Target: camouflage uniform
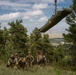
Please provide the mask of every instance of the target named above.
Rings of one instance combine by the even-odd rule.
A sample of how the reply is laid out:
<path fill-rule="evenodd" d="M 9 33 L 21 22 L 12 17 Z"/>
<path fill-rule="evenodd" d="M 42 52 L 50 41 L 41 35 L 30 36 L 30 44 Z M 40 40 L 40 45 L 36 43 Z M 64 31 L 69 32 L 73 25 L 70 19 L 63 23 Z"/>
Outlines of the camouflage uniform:
<path fill-rule="evenodd" d="M 11 55 L 9 59 L 8 58 L 7 67 L 14 67 L 15 65 L 15 60 L 13 59 L 15 59 L 14 55 Z"/>
<path fill-rule="evenodd" d="M 26 64 L 29 66 L 27 67 L 31 67 L 34 60 L 34 58 L 30 53 L 29 51 L 28 54 L 26 57 Z"/>
<path fill-rule="evenodd" d="M 19 68 L 22 68 L 24 70 L 26 66 L 26 59 L 23 54 L 20 54 L 18 64 Z"/>
<path fill-rule="evenodd" d="M 45 66 L 46 62 L 46 56 L 41 52 L 39 56 L 37 57 L 37 61 L 38 65 L 42 65 Z"/>
<path fill-rule="evenodd" d="M 19 57 L 18 53 L 15 53 L 15 60 L 14 58 L 15 64 L 15 69 L 18 69 L 18 65 Z"/>

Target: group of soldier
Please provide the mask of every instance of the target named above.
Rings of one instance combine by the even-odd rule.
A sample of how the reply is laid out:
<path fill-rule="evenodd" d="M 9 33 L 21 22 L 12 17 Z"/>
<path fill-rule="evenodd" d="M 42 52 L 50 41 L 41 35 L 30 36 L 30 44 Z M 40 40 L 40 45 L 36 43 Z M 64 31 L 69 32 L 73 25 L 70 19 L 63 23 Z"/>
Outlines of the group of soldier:
<path fill-rule="evenodd" d="M 42 53 L 44 52 L 40 52 L 40 53 L 37 57 L 35 61 L 35 58 L 29 51 L 28 54 L 25 58 L 24 54 L 17 54 L 19 53 L 12 54 L 8 60 L 7 65 L 7 67 L 11 67 L 15 69 L 21 69 L 22 68 L 24 70 L 29 68 L 32 67 L 34 62 L 37 62 L 34 64 L 41 65 L 45 66 L 46 62 L 46 58 L 44 54 Z"/>

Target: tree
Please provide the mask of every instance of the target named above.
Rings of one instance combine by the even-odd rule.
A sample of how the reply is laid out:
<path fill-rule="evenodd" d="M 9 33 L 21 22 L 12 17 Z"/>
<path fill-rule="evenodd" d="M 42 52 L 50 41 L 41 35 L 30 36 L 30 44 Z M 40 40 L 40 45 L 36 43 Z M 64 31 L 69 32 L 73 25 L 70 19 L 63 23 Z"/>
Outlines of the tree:
<path fill-rule="evenodd" d="M 10 37 L 8 29 L 5 27 L 4 28 L 3 34 L 4 42 L 5 45 L 6 41 L 10 39 Z"/>
<path fill-rule="evenodd" d="M 4 30 L 0 29 L 0 53 L 1 55 L 4 51 L 3 49 L 4 47 L 4 42 L 3 35 L 3 31 Z"/>
<path fill-rule="evenodd" d="M 30 37 L 30 49 L 35 58 L 36 58 L 37 55 L 41 52 L 43 52 L 46 56 L 48 61 L 51 61 L 52 60 L 53 52 L 53 47 L 50 43 L 49 36 L 48 34 L 44 34 L 42 38 L 42 35 L 39 30 L 38 28 L 35 28 L 31 34 Z"/>
<path fill-rule="evenodd" d="M 53 53 L 54 49 L 51 43 L 50 44 L 49 35 L 48 34 L 44 34 L 43 37 L 42 43 L 43 41 L 42 45 L 42 49 L 45 54 L 47 58 L 48 62 L 52 62 L 53 60 L 54 51 Z"/>
<path fill-rule="evenodd" d="M 14 51 L 15 50 L 18 52 L 26 52 L 27 48 L 27 40 L 28 42 L 27 29 L 21 24 L 22 22 L 22 20 L 16 20 L 16 22 L 13 21 L 8 23 L 10 26 L 9 31 L 9 35 L 10 35 L 13 42 Z"/>
<path fill-rule="evenodd" d="M 2 61 L 5 53 L 4 47 L 5 45 L 4 41 L 4 38 L 3 33 L 4 35 L 4 30 L 2 29 L 0 29 L 0 59 L 2 59 Z"/>
<path fill-rule="evenodd" d="M 32 32 L 30 36 L 30 42 L 29 40 L 30 46 L 30 50 L 35 57 L 36 57 L 39 51 L 41 51 L 41 46 L 40 42 L 41 44 L 41 39 L 42 37 L 40 32 L 38 28 L 35 28 Z"/>
<path fill-rule="evenodd" d="M 69 27 L 70 28 L 66 29 L 68 33 L 69 34 L 63 34 L 64 37 L 67 42 L 69 42 L 70 46 L 71 44 L 69 53 L 72 57 L 72 65 L 76 65 L 76 0 L 72 0 L 73 2 L 73 3 L 70 7 L 70 8 L 72 11 L 72 13 L 66 17 L 66 21 L 69 26 Z"/>
<path fill-rule="evenodd" d="M 55 62 L 57 62 L 61 61 L 64 57 L 64 46 L 60 44 L 60 45 L 57 46 L 54 50 L 54 58 Z"/>

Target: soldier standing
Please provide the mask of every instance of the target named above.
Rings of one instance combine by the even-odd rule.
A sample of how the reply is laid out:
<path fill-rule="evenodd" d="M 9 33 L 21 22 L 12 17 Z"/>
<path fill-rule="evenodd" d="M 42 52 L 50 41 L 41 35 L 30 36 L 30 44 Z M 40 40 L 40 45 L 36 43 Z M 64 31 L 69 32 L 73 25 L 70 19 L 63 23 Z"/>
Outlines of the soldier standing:
<path fill-rule="evenodd" d="M 32 56 L 30 52 L 28 52 L 28 55 L 26 57 L 26 62 L 29 68 L 30 67 L 31 67 L 34 61 L 34 57 Z"/>
<path fill-rule="evenodd" d="M 26 57 L 25 59 L 24 54 L 20 54 L 18 64 L 20 69 L 21 68 L 24 70 L 26 66 Z"/>
<path fill-rule="evenodd" d="M 15 60 L 14 58 L 15 64 L 15 69 L 18 69 L 18 65 L 19 57 L 18 53 L 15 53 Z"/>
<path fill-rule="evenodd" d="M 46 56 L 42 53 L 44 52 L 41 52 L 38 57 L 37 60 L 38 65 L 43 65 L 43 68 L 46 64 Z"/>

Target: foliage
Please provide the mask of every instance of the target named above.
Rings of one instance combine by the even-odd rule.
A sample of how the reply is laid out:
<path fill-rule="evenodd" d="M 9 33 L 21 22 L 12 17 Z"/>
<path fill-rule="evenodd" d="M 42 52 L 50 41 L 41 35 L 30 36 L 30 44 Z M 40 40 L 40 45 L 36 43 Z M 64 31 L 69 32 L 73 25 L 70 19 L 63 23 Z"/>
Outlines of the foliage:
<path fill-rule="evenodd" d="M 28 41 L 27 30 L 22 24 L 22 20 L 16 20 L 16 22 L 13 21 L 8 23 L 10 26 L 10 27 L 8 30 L 5 26 L 3 30 L 1 28 L 0 31 L 0 55 L 2 60 L 6 61 L 11 54 L 16 52 L 25 53 L 25 55 L 28 49 L 27 44 Z"/>
<path fill-rule="evenodd" d="M 72 60 L 71 65 L 72 65 L 76 66 L 76 0 L 72 0 L 73 2 L 73 3 L 70 7 L 70 8 L 72 11 L 72 13 L 71 14 L 67 16 L 66 21 L 69 26 L 69 27 L 70 28 L 66 29 L 68 33 L 69 34 L 63 34 L 66 41 L 69 42 L 70 46 L 69 51 L 69 55 L 73 56 L 72 57 Z"/>
<path fill-rule="evenodd" d="M 49 35 L 47 34 L 41 34 L 38 28 L 35 28 L 29 36 L 27 34 L 27 29 L 23 26 L 22 21 L 23 20 L 16 20 L 16 22 L 13 21 L 8 23 L 10 27 L 10 28 L 7 29 L 5 26 L 4 29 L 0 29 L 0 49 L 1 47 L 0 52 L 0 54 L 1 58 L 0 56 L 1 61 L 4 60 L 2 61 L 7 61 L 10 55 L 17 52 L 20 53 L 24 53 L 26 57 L 28 51 L 30 51 L 35 58 L 35 62 L 37 60 L 37 56 L 38 56 L 40 52 L 43 52 L 45 55 L 47 59 L 47 62 L 52 65 L 62 67 L 62 68 L 64 67 L 68 67 L 68 66 L 75 70 L 75 68 L 70 66 L 74 64 L 72 63 L 76 63 L 73 61 L 75 58 L 75 43 L 71 44 L 69 43 L 68 45 L 66 44 L 67 42 L 63 45 L 59 45 L 55 47 L 51 44 L 49 37 Z M 61 71 L 57 70 L 56 71 L 57 75 L 61 74 Z M 74 38 L 73 39 L 72 41 L 69 37 L 68 37 L 71 41 L 68 42 L 73 42 Z M 68 36 L 65 33 L 64 36 L 66 36 Z M 65 39 L 68 39 L 66 37 Z M 51 72 L 49 71 L 48 71 L 49 73 Z M 74 55 L 74 59 L 73 57 Z M 43 74 L 42 72 L 41 74 Z"/>
<path fill-rule="evenodd" d="M 64 49 L 62 45 L 59 45 L 59 47 L 58 45 L 54 51 L 54 58 L 56 62 L 61 61 L 64 57 Z"/>
<path fill-rule="evenodd" d="M 26 71 L 20 70 L 16 70 L 9 68 L 6 67 L 5 64 L 1 64 L 3 65 L 0 65 L 0 75 L 11 75 L 9 74 L 14 75 L 76 75 L 76 72 L 69 71 L 63 70 L 56 68 L 56 69 L 50 66 L 46 66 L 45 68 L 41 67 L 33 66 L 35 67 L 30 68 L 30 70 L 24 70 Z"/>
<path fill-rule="evenodd" d="M 41 33 L 40 33 L 38 28 L 35 28 L 32 32 L 30 36 L 30 42 L 29 40 L 30 46 L 30 50 L 34 56 L 37 56 L 37 54 L 39 51 L 40 49 L 41 51 L 41 44 L 40 46 L 42 35 L 41 37 Z"/>
<path fill-rule="evenodd" d="M 54 49 L 51 43 L 50 44 L 49 35 L 48 34 L 44 34 L 43 36 L 42 45 L 42 49 L 46 56 L 48 61 L 51 63 L 53 61 L 54 51 L 53 53 Z"/>
<path fill-rule="evenodd" d="M 37 57 L 37 54 L 38 56 L 40 52 L 43 52 L 46 56 L 48 61 L 51 61 L 52 60 L 53 52 L 53 47 L 50 43 L 49 36 L 48 34 L 44 34 L 43 37 L 38 28 L 35 28 L 31 34 L 30 37 L 30 47 L 31 45 L 30 49 L 35 58 Z"/>
<path fill-rule="evenodd" d="M 22 20 L 16 20 L 15 24 L 14 21 L 13 21 L 7 24 L 11 25 L 10 26 L 9 33 L 14 44 L 13 45 L 14 49 L 18 51 L 16 52 L 26 52 L 24 51 L 28 49 L 27 48 L 26 44 L 28 40 L 27 35 L 27 29 L 21 24 L 22 22 Z"/>
<path fill-rule="evenodd" d="M 4 40 L 3 35 L 3 31 L 4 30 L 0 29 L 0 58 L 3 59 L 3 55 L 5 54 L 4 47 Z"/>

